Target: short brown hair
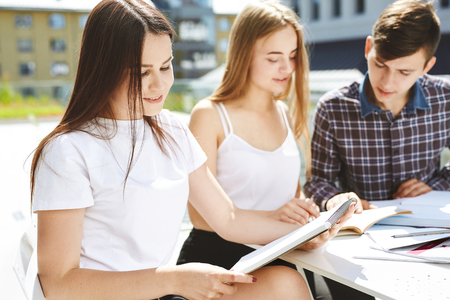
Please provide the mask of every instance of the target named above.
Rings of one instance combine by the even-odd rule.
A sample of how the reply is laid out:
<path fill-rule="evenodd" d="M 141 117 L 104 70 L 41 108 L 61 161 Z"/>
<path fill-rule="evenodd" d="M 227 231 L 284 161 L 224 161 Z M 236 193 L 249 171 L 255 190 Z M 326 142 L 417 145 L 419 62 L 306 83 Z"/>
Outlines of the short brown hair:
<path fill-rule="evenodd" d="M 389 5 L 378 18 L 373 28 L 372 35 L 373 44 L 378 55 L 382 58 L 387 60 L 391 60 L 411 55 L 424 48 L 426 55 L 426 63 L 433 56 L 440 41 L 440 21 L 433 7 L 433 1 L 407 0 L 399 0 Z"/>

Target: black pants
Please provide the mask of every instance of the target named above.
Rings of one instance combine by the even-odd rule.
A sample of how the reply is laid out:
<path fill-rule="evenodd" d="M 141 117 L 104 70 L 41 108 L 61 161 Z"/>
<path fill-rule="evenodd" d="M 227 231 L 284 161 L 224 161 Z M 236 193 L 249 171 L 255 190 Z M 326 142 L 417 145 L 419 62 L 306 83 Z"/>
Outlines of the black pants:
<path fill-rule="evenodd" d="M 243 256 L 255 250 L 254 249 L 242 244 L 235 243 L 227 241 L 220 237 L 218 233 L 200 230 L 194 228 L 184 243 L 177 262 L 177 265 L 192 262 L 198 262 L 207 263 L 229 269 Z M 342 299 L 353 300 L 351 299 L 363 300 L 374 299 L 373 297 L 341 284 L 325 278 L 327 285 L 334 300 Z M 314 274 L 308 270 L 304 270 L 312 293 L 314 297 L 318 296 L 316 293 L 314 278 Z M 281 259 L 277 259 L 266 266 L 285 266 L 296 269 L 296 266 Z"/>
<path fill-rule="evenodd" d="M 369 295 L 336 282 L 330 279 L 324 277 L 326 283 L 330 291 L 330 296 L 331 294 L 333 300 L 370 300 L 370 299 L 374 300 L 375 298 Z M 189 300 L 183 297 L 174 295 L 168 295 L 161 298 L 154 300 Z M 304 270 L 307 276 L 311 288 L 311 281 L 314 285 L 314 280 L 313 273 L 307 270 Z M 316 296 L 314 291 L 313 296 L 318 299 L 322 299 L 321 295 Z M 313 292 L 312 288 L 311 291 Z"/>
<path fill-rule="evenodd" d="M 153 300 L 189 300 L 181 296 L 173 295 L 166 295 L 166 296 L 155 299 Z"/>
<path fill-rule="evenodd" d="M 220 237 L 218 233 L 200 230 L 194 228 L 184 243 L 177 262 L 178 265 L 186 263 L 197 262 L 206 263 L 222 267 L 226 269 L 231 269 L 238 260 L 243 256 L 255 250 L 254 249 L 242 244 L 235 243 L 227 241 Z M 266 265 L 269 266 L 285 266 L 296 269 L 296 266 L 280 259 L 278 259 Z"/>
<path fill-rule="evenodd" d="M 242 244 L 226 241 L 217 234 L 218 233 L 200 230 L 193 228 L 189 236 L 184 243 L 177 262 L 178 265 L 191 262 L 198 262 L 207 263 L 229 269 L 243 256 L 255 250 L 254 249 Z M 266 265 L 269 266 L 285 266 L 297 270 L 296 266 L 281 259 L 278 259 Z M 314 280 L 313 273 L 305 269 L 305 271 L 308 283 L 313 294 L 315 296 Z"/>
<path fill-rule="evenodd" d="M 156 299 L 153 300 L 189 300 L 181 296 L 173 295 L 166 295 L 166 296 Z"/>

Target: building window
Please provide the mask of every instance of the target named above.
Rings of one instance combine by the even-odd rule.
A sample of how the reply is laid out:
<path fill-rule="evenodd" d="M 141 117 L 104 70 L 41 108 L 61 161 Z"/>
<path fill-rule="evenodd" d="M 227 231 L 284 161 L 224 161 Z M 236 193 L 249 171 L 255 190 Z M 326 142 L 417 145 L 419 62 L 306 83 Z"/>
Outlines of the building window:
<path fill-rule="evenodd" d="M 20 92 L 23 98 L 34 97 L 36 97 L 36 92 L 35 88 L 31 87 L 24 87 L 20 89 Z"/>
<path fill-rule="evenodd" d="M 300 10 L 301 4 L 301 0 L 296 0 L 298 1 L 294 1 L 292 9 L 294 10 L 299 17 L 301 17 L 301 8 Z"/>
<path fill-rule="evenodd" d="M 333 9 L 332 14 L 333 12 L 333 17 L 340 17 L 341 15 L 341 1 L 339 0 L 333 0 Z"/>
<path fill-rule="evenodd" d="M 179 27 L 179 36 L 182 41 L 194 41 L 198 42 L 207 41 L 208 37 L 208 29 L 206 25 L 202 22 L 200 21 L 181 21 Z"/>
<path fill-rule="evenodd" d="M 221 40 L 220 38 L 219 45 L 219 50 L 224 53 L 227 52 L 228 48 L 228 44 L 229 42 L 227 38 L 222 38 Z"/>
<path fill-rule="evenodd" d="M 33 44 L 31 39 L 19 39 L 17 43 L 17 47 L 19 52 L 32 52 L 33 50 Z"/>
<path fill-rule="evenodd" d="M 80 29 L 84 29 L 86 22 L 87 22 L 88 14 L 82 14 L 84 15 L 80 15 L 79 18 L 79 25 Z"/>
<path fill-rule="evenodd" d="M 49 24 L 50 28 L 55 29 L 64 29 L 66 25 L 66 23 L 65 16 L 61 14 L 57 13 L 56 13 L 49 15 Z"/>
<path fill-rule="evenodd" d="M 356 0 L 356 13 L 359 14 L 363 14 L 365 11 L 365 0 Z"/>
<path fill-rule="evenodd" d="M 20 76 L 27 77 L 34 76 L 35 74 L 35 67 L 36 67 L 34 62 L 27 62 L 25 63 L 20 63 L 19 66 L 19 72 Z"/>
<path fill-rule="evenodd" d="M 450 6 L 450 1 L 448 0 L 441 0 L 441 7 L 444 8 L 449 8 Z"/>
<path fill-rule="evenodd" d="M 50 72 L 51 76 L 56 77 L 61 76 L 65 76 L 69 74 L 69 67 L 66 63 L 60 62 L 52 62 L 51 65 Z"/>
<path fill-rule="evenodd" d="M 320 14 L 320 0 L 312 0 L 312 19 L 315 20 L 319 20 Z"/>
<path fill-rule="evenodd" d="M 212 7 L 212 1 L 206 0 L 195 0 L 191 1 L 188 2 L 190 2 L 196 5 L 196 6 L 205 7 L 209 8 Z"/>
<path fill-rule="evenodd" d="M 230 21 L 226 18 L 221 18 L 218 23 L 219 30 L 223 32 L 225 32 L 229 31 L 231 26 Z"/>
<path fill-rule="evenodd" d="M 52 52 L 64 52 L 66 49 L 66 39 L 64 38 L 55 38 L 50 41 L 50 47 Z"/>
<path fill-rule="evenodd" d="M 64 92 L 62 87 L 60 86 L 56 86 L 54 87 L 53 88 L 53 98 L 56 99 L 62 99 L 64 96 Z"/>
<path fill-rule="evenodd" d="M 25 15 L 15 15 L 15 24 L 17 28 L 31 28 L 32 26 L 32 19 L 31 15 L 27 15 L 29 14 Z"/>

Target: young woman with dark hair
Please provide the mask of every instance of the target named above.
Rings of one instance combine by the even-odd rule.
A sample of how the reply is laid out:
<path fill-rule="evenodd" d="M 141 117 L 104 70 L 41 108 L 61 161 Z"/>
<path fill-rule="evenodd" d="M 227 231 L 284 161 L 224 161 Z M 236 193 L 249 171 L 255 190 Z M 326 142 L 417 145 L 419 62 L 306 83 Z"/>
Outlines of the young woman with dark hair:
<path fill-rule="evenodd" d="M 173 82 L 173 73 L 171 68 L 173 31 L 164 16 L 143 0 L 104 0 L 95 7 L 89 17 L 84 30 L 78 70 L 72 96 L 62 121 L 38 146 L 32 163 L 31 182 L 33 209 L 38 215 L 38 272 L 46 299 L 185 299 L 213 299 L 217 298 L 230 299 L 300 299 L 308 296 L 306 284 L 296 271 L 281 268 L 261 269 L 249 275 L 205 264 L 187 264 L 180 266 L 167 266 L 175 245 L 188 198 L 214 229 L 226 239 L 244 243 L 265 244 L 299 227 L 281 222 L 235 207 L 217 183 L 205 165 L 206 156 L 188 129 L 162 106 Z M 336 234 L 342 223 L 305 245 L 305 250 L 319 247 Z M 353 208 L 341 221 L 347 220 L 353 212 Z"/>

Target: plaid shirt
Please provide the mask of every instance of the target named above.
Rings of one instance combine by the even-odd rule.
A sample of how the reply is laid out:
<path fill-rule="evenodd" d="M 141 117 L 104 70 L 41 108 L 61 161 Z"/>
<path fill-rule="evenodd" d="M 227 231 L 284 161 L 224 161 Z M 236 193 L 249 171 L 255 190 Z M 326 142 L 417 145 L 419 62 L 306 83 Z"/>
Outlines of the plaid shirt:
<path fill-rule="evenodd" d="M 368 80 L 368 73 L 361 83 L 356 82 L 347 87 L 329 92 L 320 99 L 316 109 L 314 132 L 311 145 L 312 157 L 312 175 L 305 184 L 304 192 L 323 208 L 325 201 L 340 192 L 354 191 L 361 199 L 372 200 L 381 200 L 392 199 L 393 194 L 404 181 L 414 178 L 427 184 L 434 190 L 450 190 L 450 161 L 440 171 L 440 156 L 443 149 L 450 146 L 450 83 L 441 78 L 426 75 L 419 78 L 412 88 L 413 92 L 409 101 L 397 116 L 370 103 L 364 92 L 364 85 Z"/>

